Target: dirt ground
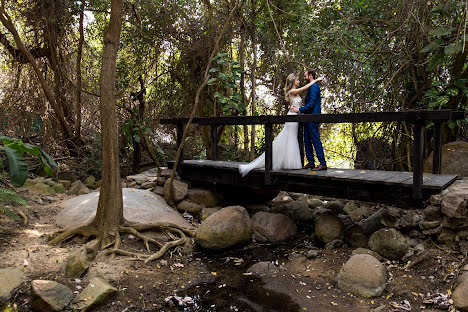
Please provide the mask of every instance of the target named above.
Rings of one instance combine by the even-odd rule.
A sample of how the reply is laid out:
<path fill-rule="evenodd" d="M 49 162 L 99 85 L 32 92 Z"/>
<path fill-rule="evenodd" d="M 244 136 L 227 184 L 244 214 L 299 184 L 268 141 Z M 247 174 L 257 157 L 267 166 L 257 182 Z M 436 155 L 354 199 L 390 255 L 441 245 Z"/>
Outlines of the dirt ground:
<path fill-rule="evenodd" d="M 406 262 L 384 262 L 389 272 L 389 283 L 381 298 L 363 299 L 342 291 L 336 287 L 336 277 L 341 267 L 350 257 L 352 249 L 346 248 L 327 250 L 318 248 L 318 258 L 308 260 L 304 255 L 311 248 L 316 248 L 309 238 L 311 233 L 303 231 L 292 241 L 287 244 L 276 246 L 252 243 L 245 247 L 218 254 L 208 254 L 197 249 L 189 256 L 176 253 L 168 253 L 161 259 L 148 264 L 120 256 L 113 258 L 98 255 L 89 271 L 81 279 L 70 279 L 64 276 L 65 261 L 71 251 L 81 245 L 76 239 L 58 247 L 48 246 L 46 236 L 59 228 L 55 224 L 55 216 L 60 210 L 60 203 L 70 197 L 64 194 L 42 197 L 44 204 L 38 204 L 31 201 L 29 207 L 19 208 L 28 216 L 29 224 L 25 225 L 0 215 L 0 268 L 18 267 L 26 274 L 28 281 L 18 288 L 9 302 L 17 307 L 17 311 L 29 311 L 30 281 L 36 279 L 48 279 L 62 283 L 77 293 L 86 287 L 90 278 L 99 271 L 119 290 L 118 295 L 94 311 L 276 311 L 374 311 L 451 311 L 455 311 L 443 297 L 450 294 L 454 278 L 466 259 L 454 251 L 426 242 L 426 252 L 431 249 L 431 256 L 405 270 Z M 248 267 L 260 261 L 270 261 L 278 265 L 280 272 L 275 275 L 258 278 L 246 273 Z M 130 236 L 123 236 L 123 248 L 142 251 L 145 246 Z M 186 306 L 179 306 L 176 298 L 170 296 L 188 297 Z M 405 309 L 405 302 L 411 305 L 411 310 Z M 29 194 L 22 192 L 22 197 L 30 198 Z M 437 293 L 439 300 L 432 300 Z"/>

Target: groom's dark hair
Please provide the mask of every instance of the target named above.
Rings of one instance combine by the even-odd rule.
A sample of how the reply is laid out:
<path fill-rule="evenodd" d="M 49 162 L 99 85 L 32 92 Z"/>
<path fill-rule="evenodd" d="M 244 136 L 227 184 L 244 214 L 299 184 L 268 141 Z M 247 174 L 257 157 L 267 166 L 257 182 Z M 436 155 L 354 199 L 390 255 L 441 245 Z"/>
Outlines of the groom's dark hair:
<path fill-rule="evenodd" d="M 311 69 L 308 69 L 307 72 L 308 75 L 312 75 L 314 79 L 316 78 L 316 74 L 315 70 Z"/>

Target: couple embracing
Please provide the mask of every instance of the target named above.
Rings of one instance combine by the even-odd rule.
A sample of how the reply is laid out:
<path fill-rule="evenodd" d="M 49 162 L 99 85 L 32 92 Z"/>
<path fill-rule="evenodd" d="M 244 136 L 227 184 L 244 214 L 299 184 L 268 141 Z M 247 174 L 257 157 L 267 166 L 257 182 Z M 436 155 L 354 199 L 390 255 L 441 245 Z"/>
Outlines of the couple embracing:
<path fill-rule="evenodd" d="M 319 123 L 304 123 L 304 142 L 308 163 L 302 168 L 302 163 L 297 136 L 298 132 L 298 122 L 286 122 L 283 129 L 274 140 L 272 144 L 273 164 L 272 163 L 273 170 L 288 169 L 297 169 L 326 170 L 327 168 L 318 127 Z M 304 78 L 308 84 L 300 88 L 300 80 L 296 74 L 289 74 L 286 79 L 286 83 L 284 88 L 286 100 L 290 103 L 290 109 L 287 115 L 308 114 L 321 114 L 321 100 L 320 87 L 315 83 L 323 79 L 321 78 L 315 79 L 316 75 L 314 70 L 310 69 L 304 72 Z M 238 169 L 243 177 L 253 169 L 265 167 L 265 153 L 264 153 L 248 164 L 241 164 Z M 298 93 L 307 90 L 304 107 L 302 105 L 302 99 Z M 314 164 L 314 149 L 320 164 L 316 167 Z"/>

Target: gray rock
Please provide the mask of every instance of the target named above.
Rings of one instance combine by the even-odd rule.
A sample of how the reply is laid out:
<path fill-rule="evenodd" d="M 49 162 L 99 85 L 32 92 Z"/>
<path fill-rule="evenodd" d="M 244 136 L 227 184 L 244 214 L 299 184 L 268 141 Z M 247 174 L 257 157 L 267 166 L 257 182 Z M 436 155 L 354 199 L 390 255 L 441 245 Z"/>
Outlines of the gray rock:
<path fill-rule="evenodd" d="M 396 260 L 400 259 L 405 256 L 409 249 L 408 239 L 404 236 L 397 230 L 393 228 L 385 228 L 379 230 L 372 234 L 369 240 L 369 245 L 370 249 L 374 251 L 388 259 L 392 260 Z"/>
<path fill-rule="evenodd" d="M 283 210 L 285 214 L 289 216 L 293 220 L 297 223 L 306 224 L 312 224 L 314 220 L 313 210 L 309 208 L 307 204 L 301 201 L 294 201 L 296 202 L 291 202 L 284 205 L 278 208 Z M 274 209 L 271 210 L 274 212 Z"/>
<path fill-rule="evenodd" d="M 450 191 L 443 195 L 441 206 L 441 210 L 442 214 L 450 218 L 465 218 L 468 213 L 468 191 L 460 190 L 461 191 L 450 192 Z"/>
<path fill-rule="evenodd" d="M 306 254 L 306 258 L 310 260 L 310 259 L 314 259 L 318 257 L 319 256 L 319 252 L 316 250 L 308 250 Z"/>
<path fill-rule="evenodd" d="M 119 281 L 123 272 L 115 269 L 115 266 L 112 265 L 104 262 L 97 262 L 97 263 L 90 267 L 86 276 L 90 279 L 91 279 L 95 277 L 99 277 L 105 280 L 110 283 L 117 282 Z"/>
<path fill-rule="evenodd" d="M 356 224 L 350 226 L 348 226 L 345 231 L 345 235 L 346 241 L 350 246 L 354 248 L 361 247 L 365 247 L 368 245 L 368 241 L 369 239 L 360 226 Z"/>
<path fill-rule="evenodd" d="M 429 221 L 432 220 L 439 220 L 441 216 L 441 206 L 439 205 L 430 205 L 425 208 L 424 207 L 424 211 L 425 219 Z"/>
<path fill-rule="evenodd" d="M 296 224 L 288 217 L 284 215 L 265 212 L 258 212 L 252 217 L 253 231 L 253 237 L 256 241 L 263 242 L 269 242 L 276 243 L 288 240 L 291 237 L 297 233 Z"/>
<path fill-rule="evenodd" d="M 141 184 L 141 186 L 142 189 L 148 189 L 153 188 L 157 186 L 157 183 L 156 182 L 152 182 L 148 181 Z"/>
<path fill-rule="evenodd" d="M 41 195 L 47 194 L 51 194 L 55 193 L 54 189 L 48 185 L 42 182 L 38 182 L 36 183 L 26 187 L 29 192 L 33 194 L 43 194 Z"/>
<path fill-rule="evenodd" d="M 213 207 L 218 205 L 218 199 L 216 195 L 213 191 L 208 189 L 194 188 L 190 188 L 187 194 L 187 198 L 193 202 L 202 206 L 209 207 Z"/>
<path fill-rule="evenodd" d="M 442 174 L 451 173 L 458 174 L 465 177 L 468 176 L 468 162 L 465 160 L 468 159 L 468 142 L 460 141 L 455 141 L 443 145 L 441 150 L 442 154 L 441 172 Z M 432 172 L 433 153 L 431 153 L 425 162 L 424 167 L 424 172 Z"/>
<path fill-rule="evenodd" d="M 85 245 L 72 252 L 67 261 L 65 272 L 67 277 L 72 278 L 79 278 L 88 268 L 91 263 L 94 259 L 98 250 L 99 246 L 98 240 L 94 240 L 89 242 Z"/>
<path fill-rule="evenodd" d="M 328 250 L 339 248 L 343 246 L 344 244 L 342 240 L 336 239 L 327 243 L 324 247 L 326 249 L 330 249 Z"/>
<path fill-rule="evenodd" d="M 372 256 L 378 260 L 380 261 L 384 260 L 382 259 L 384 258 L 377 253 L 369 249 L 365 248 L 356 248 L 356 249 L 352 251 L 352 255 L 363 254 L 367 254 Z"/>
<path fill-rule="evenodd" d="M 252 224 L 249 216 L 245 208 L 238 206 L 230 206 L 222 209 L 209 216 L 198 228 L 195 237 L 195 242 L 203 248 L 213 250 L 220 250 L 229 248 L 236 245 L 247 243 L 251 239 L 253 230 Z"/>
<path fill-rule="evenodd" d="M 322 200 L 314 198 L 309 198 L 306 202 L 309 206 L 310 208 L 315 209 L 319 208 L 320 207 L 325 207 L 325 203 Z"/>
<path fill-rule="evenodd" d="M 67 287 L 61 284 L 54 281 L 46 280 L 32 280 L 31 285 L 32 295 L 31 306 L 34 311 L 41 311 L 45 312 L 54 311 L 60 311 L 66 307 L 70 302 L 73 297 L 73 292 Z"/>
<path fill-rule="evenodd" d="M 177 204 L 177 210 L 181 212 L 187 211 L 188 212 L 192 214 L 197 215 L 202 211 L 203 207 L 204 206 L 198 205 L 200 204 L 195 203 L 188 199 L 185 199 L 183 200 Z"/>
<path fill-rule="evenodd" d="M 253 273 L 254 275 L 261 276 L 278 274 L 279 270 L 277 266 L 272 263 L 267 261 L 262 261 L 264 262 L 259 262 L 251 266 L 247 271 L 249 273 Z"/>
<path fill-rule="evenodd" d="M 345 205 L 340 201 L 338 200 L 333 200 L 335 201 L 330 201 L 325 205 L 325 209 L 326 208 L 338 214 L 342 213 Z"/>
<path fill-rule="evenodd" d="M 315 235 L 322 243 L 327 243 L 336 239 L 342 240 L 344 237 L 344 224 L 342 220 L 337 216 L 331 213 L 326 213 L 319 216 L 315 221 Z"/>
<path fill-rule="evenodd" d="M 142 223 L 151 223 L 162 222 L 173 223 L 186 228 L 193 228 L 177 211 L 170 207 L 162 197 L 147 190 L 125 188 L 122 190 L 123 198 L 124 219 L 131 221 Z M 99 196 L 99 192 L 95 192 L 88 194 L 74 197 L 63 203 L 64 210 L 57 215 L 56 221 L 59 226 L 63 228 L 74 227 L 85 224 L 93 220 L 96 212 Z"/>
<path fill-rule="evenodd" d="M 157 180 L 157 174 L 155 173 L 147 173 L 149 174 L 139 173 L 141 174 L 131 175 L 126 177 L 126 180 L 130 182 L 134 182 L 140 185 L 141 185 L 146 182 L 156 182 Z"/>
<path fill-rule="evenodd" d="M 0 270 L 0 299 L 8 300 L 11 295 L 12 291 L 19 286 L 23 282 L 27 280 L 23 272 L 15 268 L 4 268 Z"/>
<path fill-rule="evenodd" d="M 68 194 L 71 195 L 82 195 L 90 193 L 90 191 L 79 179 L 71 184 L 68 190 Z"/>
<path fill-rule="evenodd" d="M 271 209 L 267 206 L 263 204 L 252 204 L 254 205 L 249 205 L 245 208 L 251 213 L 255 213 L 261 211 L 265 212 L 269 212 L 270 210 Z"/>
<path fill-rule="evenodd" d="M 96 278 L 91 279 L 88 285 L 73 301 L 72 308 L 77 309 L 84 312 L 89 310 L 102 304 L 117 293 L 117 289 L 108 283 L 103 279 L 99 277 L 94 277 Z"/>
<path fill-rule="evenodd" d="M 176 180 L 175 179 L 173 185 L 174 189 L 173 192 L 174 198 L 173 198 L 176 203 L 181 201 L 181 200 L 185 198 L 188 192 L 188 186 L 186 183 Z M 171 179 L 167 179 L 164 185 L 164 196 L 166 199 L 169 198 L 169 193 L 171 181 Z"/>
<path fill-rule="evenodd" d="M 453 230 L 446 228 L 442 228 L 437 238 L 438 242 L 442 244 L 450 244 L 454 242 L 455 240 L 455 234 Z"/>
<path fill-rule="evenodd" d="M 370 205 L 363 203 L 359 203 L 355 201 L 350 201 L 344 206 L 343 211 L 347 214 L 354 220 L 358 221 L 362 219 L 371 215 Z"/>
<path fill-rule="evenodd" d="M 461 310 L 462 311 L 468 311 L 468 278 L 466 278 L 460 283 L 456 287 L 452 294 L 452 299 L 456 308 Z"/>
<path fill-rule="evenodd" d="M 422 230 L 426 230 L 434 228 L 441 226 L 439 225 L 441 224 L 439 220 L 435 220 L 433 221 L 421 221 L 419 224 L 419 225 Z"/>
<path fill-rule="evenodd" d="M 201 212 L 200 216 L 202 220 L 206 220 L 209 216 L 218 211 L 222 208 L 218 207 L 213 207 L 211 208 L 203 208 L 201 211 Z"/>
<path fill-rule="evenodd" d="M 284 192 L 280 192 L 270 203 L 272 207 L 276 207 L 282 205 L 284 205 L 293 201 L 293 200 L 289 195 L 288 193 Z"/>
<path fill-rule="evenodd" d="M 93 176 L 88 176 L 85 180 L 85 184 L 87 185 L 94 186 L 96 181 L 96 178 Z"/>
<path fill-rule="evenodd" d="M 344 265 L 338 275 L 338 287 L 344 291 L 367 298 L 379 296 L 382 294 L 386 286 L 387 280 L 387 273 L 385 267 L 377 259 L 370 255 L 366 254 L 359 254 L 351 257 Z"/>
<path fill-rule="evenodd" d="M 155 186 L 152 190 L 152 192 L 158 195 L 163 196 L 164 194 L 164 188 L 160 186 Z"/>
<path fill-rule="evenodd" d="M 58 193 L 62 194 L 66 192 L 65 186 L 61 183 L 55 183 L 52 187 L 54 191 L 54 193 Z"/>

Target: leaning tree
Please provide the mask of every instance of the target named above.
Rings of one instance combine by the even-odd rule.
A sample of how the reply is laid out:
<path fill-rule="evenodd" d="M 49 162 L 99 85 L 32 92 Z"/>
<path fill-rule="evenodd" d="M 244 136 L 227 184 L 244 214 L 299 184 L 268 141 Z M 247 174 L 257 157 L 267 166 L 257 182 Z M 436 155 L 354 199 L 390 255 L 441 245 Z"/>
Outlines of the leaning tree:
<path fill-rule="evenodd" d="M 123 10 L 123 0 L 111 0 L 111 11 L 109 24 L 104 34 L 104 44 L 100 80 L 100 105 L 102 140 L 102 182 L 96 216 L 91 222 L 74 228 L 65 229 L 57 232 L 51 237 L 50 244 L 57 244 L 77 235 L 83 236 L 86 240 L 92 237 L 98 237 L 102 250 L 110 245 L 114 247 L 106 251 L 107 254 L 119 254 L 137 257 L 148 262 L 161 257 L 169 248 L 184 244 L 187 239 L 186 235 L 193 236 L 193 231 L 173 224 L 165 223 L 157 223 L 145 224 L 130 222 L 124 219 L 123 212 L 123 203 L 120 176 L 118 138 L 118 127 L 117 114 L 114 94 L 115 90 L 115 80 L 116 62 L 120 36 Z M 159 251 L 151 255 L 130 252 L 120 249 L 121 238 L 119 233 L 129 233 L 143 240 L 148 252 L 150 252 L 149 242 L 160 247 Z M 147 230 L 158 230 L 168 232 L 171 237 L 178 236 L 177 238 L 164 244 L 154 239 L 145 237 L 141 232 Z"/>

